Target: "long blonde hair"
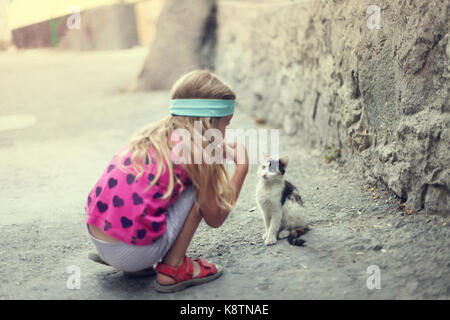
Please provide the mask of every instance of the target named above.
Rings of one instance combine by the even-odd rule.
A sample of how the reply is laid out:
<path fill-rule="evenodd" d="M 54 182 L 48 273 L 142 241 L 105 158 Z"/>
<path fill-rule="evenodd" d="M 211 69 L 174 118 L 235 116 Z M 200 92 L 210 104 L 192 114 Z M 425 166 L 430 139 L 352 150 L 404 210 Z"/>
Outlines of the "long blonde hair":
<path fill-rule="evenodd" d="M 202 125 L 201 135 L 210 128 L 218 128 L 219 118 L 211 117 L 174 116 L 170 115 L 161 120 L 150 124 L 142 129 L 133 136 L 126 150 L 121 153 L 119 160 L 119 169 L 126 170 L 121 159 L 128 153 L 132 152 L 130 159 L 132 165 L 136 171 L 136 180 L 145 172 L 143 166 L 146 158 L 151 159 L 149 151 L 151 147 L 155 153 L 157 164 L 157 173 L 154 179 L 150 182 L 149 187 L 154 185 L 163 172 L 163 161 L 166 161 L 170 176 L 168 188 L 162 199 L 167 199 L 172 194 L 175 184 L 183 184 L 174 173 L 169 143 L 173 129 L 184 129 L 190 131 L 192 142 L 194 138 L 194 122 L 199 120 Z M 183 165 L 197 191 L 196 204 L 197 208 L 206 203 L 207 197 L 207 188 L 212 189 L 218 206 L 230 211 L 236 200 L 236 192 L 232 186 L 226 169 L 222 163 L 205 164 L 203 160 L 201 164 L 188 163 Z M 235 95 L 231 89 L 220 81 L 210 70 L 196 70 L 182 76 L 172 87 L 171 94 L 171 99 L 236 99 Z M 195 149 L 192 149 L 192 157 Z M 203 148 L 206 142 L 204 140 Z"/>

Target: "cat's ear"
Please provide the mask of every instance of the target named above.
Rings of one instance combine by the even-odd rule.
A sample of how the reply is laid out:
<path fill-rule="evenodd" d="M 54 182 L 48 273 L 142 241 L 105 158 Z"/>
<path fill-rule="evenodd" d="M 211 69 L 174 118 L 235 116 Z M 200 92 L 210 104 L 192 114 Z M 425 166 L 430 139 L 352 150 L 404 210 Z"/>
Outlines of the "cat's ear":
<path fill-rule="evenodd" d="M 270 160 L 270 157 L 267 153 L 263 152 L 262 153 L 262 157 L 263 155 L 264 162 L 266 162 Z"/>
<path fill-rule="evenodd" d="M 288 156 L 283 156 L 285 157 L 280 158 L 280 162 L 281 162 L 284 168 L 286 168 L 288 166 L 289 158 Z"/>

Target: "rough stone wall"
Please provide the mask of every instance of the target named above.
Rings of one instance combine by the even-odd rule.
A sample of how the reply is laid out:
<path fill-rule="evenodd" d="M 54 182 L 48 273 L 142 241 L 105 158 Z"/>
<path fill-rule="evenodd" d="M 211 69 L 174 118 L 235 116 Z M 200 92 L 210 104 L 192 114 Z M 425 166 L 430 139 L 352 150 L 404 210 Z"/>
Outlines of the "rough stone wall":
<path fill-rule="evenodd" d="M 415 210 L 425 209 L 427 213 L 448 215 L 450 211 L 449 197 L 450 193 L 449 112 L 449 64 L 450 48 L 448 32 L 449 0 L 428 1 L 422 0 L 361 0 L 341 1 L 304 0 L 300 1 L 220 1 L 218 5 L 217 22 L 216 72 L 232 85 L 238 95 L 240 106 L 256 116 L 266 119 L 270 124 L 298 137 L 299 142 L 322 148 L 333 144 L 342 151 L 340 161 L 345 161 L 365 178 L 368 183 L 384 183 Z M 369 29 L 367 21 L 373 22 L 374 15 L 366 12 L 369 5 L 377 5 L 381 10 L 380 29 Z"/>

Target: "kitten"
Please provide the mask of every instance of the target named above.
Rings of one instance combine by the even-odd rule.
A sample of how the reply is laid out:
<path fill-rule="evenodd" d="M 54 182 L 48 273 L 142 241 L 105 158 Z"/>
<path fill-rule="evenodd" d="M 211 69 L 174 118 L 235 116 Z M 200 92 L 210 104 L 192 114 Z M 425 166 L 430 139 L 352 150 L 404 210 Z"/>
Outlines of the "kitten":
<path fill-rule="evenodd" d="M 302 245 L 305 241 L 297 238 L 309 230 L 301 213 L 303 204 L 301 197 L 296 187 L 291 183 L 283 178 L 289 161 L 288 156 L 275 160 L 266 157 L 266 162 L 261 165 L 258 169 L 258 182 L 256 188 L 256 199 L 257 205 L 264 219 L 265 231 L 263 238 L 266 245 L 272 245 L 276 243 L 280 232 L 283 230 L 289 231 L 288 240 L 290 244 L 297 245 Z"/>

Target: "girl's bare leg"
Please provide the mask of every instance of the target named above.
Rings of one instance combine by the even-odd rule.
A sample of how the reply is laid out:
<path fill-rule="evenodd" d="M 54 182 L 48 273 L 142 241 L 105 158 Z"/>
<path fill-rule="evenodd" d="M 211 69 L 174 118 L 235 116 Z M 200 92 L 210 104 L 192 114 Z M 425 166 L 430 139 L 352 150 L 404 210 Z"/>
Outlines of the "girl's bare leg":
<path fill-rule="evenodd" d="M 183 264 L 187 249 L 190 244 L 194 234 L 198 227 L 202 219 L 198 211 L 194 206 L 189 213 L 183 226 L 174 243 L 167 253 L 162 262 L 170 266 L 177 267 Z M 161 284 L 173 284 L 176 280 L 161 274 L 157 274 L 157 281 Z M 200 268 L 197 262 L 193 261 L 194 267 L 193 277 L 199 274 Z"/>

